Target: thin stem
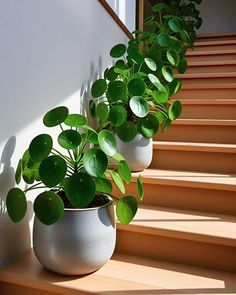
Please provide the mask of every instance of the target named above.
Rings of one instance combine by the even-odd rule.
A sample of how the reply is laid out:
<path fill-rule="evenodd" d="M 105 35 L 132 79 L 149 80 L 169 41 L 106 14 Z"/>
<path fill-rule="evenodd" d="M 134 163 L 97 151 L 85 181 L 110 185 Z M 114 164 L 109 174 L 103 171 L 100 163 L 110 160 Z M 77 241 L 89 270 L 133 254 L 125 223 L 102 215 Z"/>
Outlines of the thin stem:
<path fill-rule="evenodd" d="M 72 168 L 74 168 L 74 162 L 75 161 L 71 162 L 71 159 L 65 156 L 57 150 L 54 148 L 51 149 L 55 152 L 50 152 L 55 155 L 59 154 L 65 161 L 67 161 L 68 164 L 71 165 Z"/>
<path fill-rule="evenodd" d="M 63 132 L 64 130 L 61 124 L 60 123 L 60 127 Z"/>
<path fill-rule="evenodd" d="M 40 183 L 37 183 L 31 186 L 25 190 L 24 189 L 25 194 L 27 191 L 33 190 L 32 189 L 37 187 L 38 188 L 37 186 L 42 184 L 42 182 L 38 182 Z"/>

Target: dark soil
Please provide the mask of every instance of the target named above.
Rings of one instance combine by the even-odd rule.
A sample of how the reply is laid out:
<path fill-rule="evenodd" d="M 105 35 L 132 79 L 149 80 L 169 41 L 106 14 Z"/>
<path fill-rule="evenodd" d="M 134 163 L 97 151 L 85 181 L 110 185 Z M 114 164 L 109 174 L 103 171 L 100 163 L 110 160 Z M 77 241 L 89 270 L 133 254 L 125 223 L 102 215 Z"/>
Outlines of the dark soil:
<path fill-rule="evenodd" d="M 90 204 L 83 208 L 92 208 L 102 206 L 108 203 L 109 202 L 109 198 L 107 196 L 97 193 L 94 198 Z M 65 208 L 77 208 L 73 206 L 67 198 L 64 191 L 62 190 L 58 190 L 60 191 L 55 191 L 60 197 L 62 199 Z"/>

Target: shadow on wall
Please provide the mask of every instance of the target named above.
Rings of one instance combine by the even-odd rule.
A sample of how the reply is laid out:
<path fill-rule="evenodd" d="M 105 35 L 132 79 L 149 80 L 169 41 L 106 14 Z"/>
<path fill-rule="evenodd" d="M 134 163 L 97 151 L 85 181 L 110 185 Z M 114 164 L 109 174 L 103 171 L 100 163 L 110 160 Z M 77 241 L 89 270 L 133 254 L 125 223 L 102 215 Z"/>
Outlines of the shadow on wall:
<path fill-rule="evenodd" d="M 10 186 L 11 187 L 14 187 L 15 183 L 14 176 L 14 170 L 11 166 L 11 158 L 14 152 L 16 144 L 16 138 L 13 136 L 8 139 L 5 145 L 2 152 L 0 160 L 0 266 L 5 264 L 23 252 L 30 247 L 30 236 L 29 221 L 32 216 L 32 205 L 29 201 L 28 206 L 30 209 L 24 219 L 19 223 L 15 224 L 10 220 L 6 211 L 5 199 Z"/>

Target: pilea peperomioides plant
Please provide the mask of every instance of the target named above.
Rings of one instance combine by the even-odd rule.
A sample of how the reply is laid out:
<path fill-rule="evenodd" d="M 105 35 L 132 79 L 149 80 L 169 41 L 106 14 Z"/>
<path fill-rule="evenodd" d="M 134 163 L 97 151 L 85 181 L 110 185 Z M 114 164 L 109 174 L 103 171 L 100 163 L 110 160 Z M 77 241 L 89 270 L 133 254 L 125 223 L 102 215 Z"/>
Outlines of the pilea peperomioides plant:
<path fill-rule="evenodd" d="M 48 134 L 41 134 L 35 137 L 31 142 L 28 148 L 19 162 L 15 175 L 16 183 L 19 184 L 22 178 L 27 185 L 32 185 L 23 190 L 19 188 L 12 188 L 8 193 L 6 201 L 8 213 L 10 217 L 14 222 L 18 222 L 24 217 L 27 207 L 26 193 L 32 190 L 39 189 L 45 189 L 45 191 L 40 193 L 36 198 L 34 202 L 34 210 L 36 215 L 41 222 L 48 225 L 55 223 L 63 217 L 64 213 L 64 208 L 79 208 L 96 207 L 99 198 L 104 194 L 110 194 L 112 191 L 111 177 L 123 195 L 122 199 L 117 199 L 116 214 L 121 223 L 128 224 L 133 218 L 138 208 L 136 197 L 132 195 L 125 195 L 125 189 L 124 182 L 128 184 L 131 180 L 131 172 L 124 158 L 116 150 L 116 141 L 112 133 L 106 129 L 98 132 L 89 126 L 85 117 L 79 114 L 69 114 L 68 108 L 64 106 L 60 106 L 47 112 L 43 119 L 44 125 L 48 127 L 60 126 L 61 131 L 57 139 L 60 148 L 64 150 L 66 154 L 54 147 L 52 137 Z M 137 180 L 138 197 L 142 200 L 143 196 L 143 191 L 141 177 Z M 111 158 L 116 161 L 116 166 L 111 169 L 108 166 L 108 160 Z"/>

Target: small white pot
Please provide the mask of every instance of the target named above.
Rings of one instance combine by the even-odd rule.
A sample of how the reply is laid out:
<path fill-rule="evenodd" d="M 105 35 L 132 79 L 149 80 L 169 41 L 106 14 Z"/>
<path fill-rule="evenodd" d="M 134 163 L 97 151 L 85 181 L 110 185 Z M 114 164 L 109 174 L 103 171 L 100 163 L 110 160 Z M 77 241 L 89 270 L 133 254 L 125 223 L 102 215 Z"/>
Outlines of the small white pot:
<path fill-rule="evenodd" d="M 140 134 L 137 134 L 133 140 L 129 142 L 124 142 L 117 137 L 119 136 L 116 136 L 117 146 L 117 150 L 127 161 L 130 167 L 132 172 L 134 172 L 141 171 L 145 169 L 151 164 L 153 153 L 153 143 L 152 139 L 148 139 L 144 137 Z"/>

